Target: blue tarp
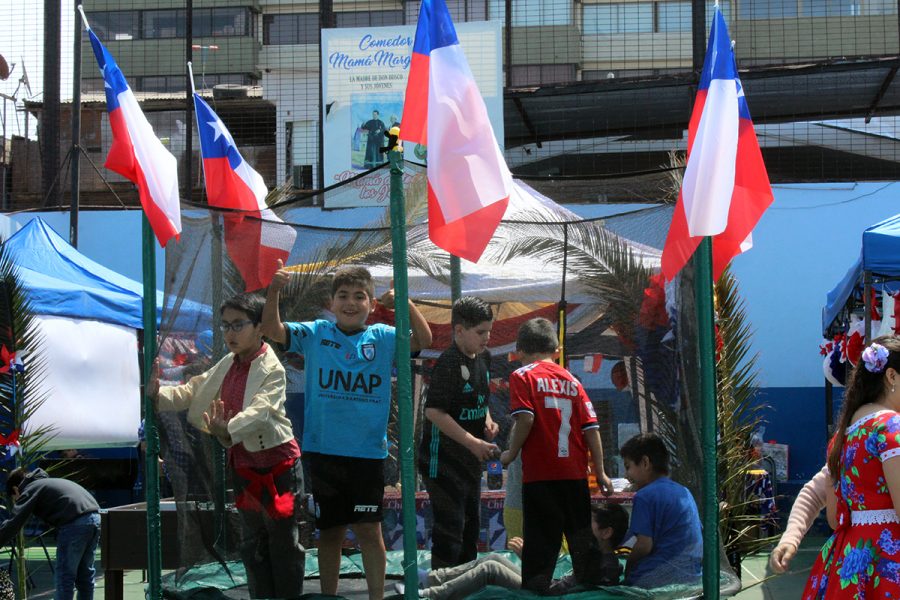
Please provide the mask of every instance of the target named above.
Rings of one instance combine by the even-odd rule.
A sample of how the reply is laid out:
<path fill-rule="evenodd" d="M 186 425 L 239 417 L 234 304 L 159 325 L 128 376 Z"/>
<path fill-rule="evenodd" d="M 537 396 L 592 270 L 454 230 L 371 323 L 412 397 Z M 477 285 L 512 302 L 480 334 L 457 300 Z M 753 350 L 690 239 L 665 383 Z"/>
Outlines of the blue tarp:
<path fill-rule="evenodd" d="M 70 245 L 40 218 L 34 218 L 5 242 L 9 255 L 18 269 L 20 278 L 29 295 L 34 312 L 38 314 L 97 320 L 143 330 L 143 285 L 138 283 L 87 258 Z M 180 310 L 194 313 L 208 309 L 186 302 Z M 158 319 L 164 300 L 163 293 L 159 292 L 157 298 Z"/>
<path fill-rule="evenodd" d="M 900 213 L 865 229 L 862 235 L 862 247 L 861 254 L 841 280 L 826 296 L 826 304 L 823 310 L 822 328 L 825 333 L 843 309 L 855 288 L 862 285 L 864 272 L 869 272 L 878 277 L 900 277 L 900 224 Z M 900 282 L 892 282 L 882 285 L 893 293 L 900 288 Z M 879 283 L 878 288 L 883 286 Z"/>

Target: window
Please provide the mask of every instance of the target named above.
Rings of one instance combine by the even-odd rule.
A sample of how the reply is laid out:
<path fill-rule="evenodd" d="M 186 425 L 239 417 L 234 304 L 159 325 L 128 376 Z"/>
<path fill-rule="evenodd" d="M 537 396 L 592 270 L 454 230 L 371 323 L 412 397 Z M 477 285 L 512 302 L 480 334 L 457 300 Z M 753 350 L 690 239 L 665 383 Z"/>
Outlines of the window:
<path fill-rule="evenodd" d="M 447 0 L 446 3 L 454 23 L 463 22 L 484 21 L 489 18 L 488 8 L 489 0 Z M 411 24 L 417 23 L 421 2 L 413 1 L 405 2 L 406 23 Z M 503 0 L 501 0 L 500 7 L 501 15 L 495 18 L 502 20 Z"/>
<path fill-rule="evenodd" d="M 471 21 L 482 21 L 487 19 L 487 0 L 448 0 L 447 5 L 454 22 Z"/>
<path fill-rule="evenodd" d="M 545 85 L 571 82 L 576 80 L 576 70 L 574 64 L 548 64 L 546 65 L 513 65 L 511 71 L 511 85 L 514 87 L 534 85 Z"/>
<path fill-rule="evenodd" d="M 798 11 L 797 0 L 742 0 L 739 5 L 739 18 L 744 19 L 754 19 L 758 20 L 773 19 L 780 19 L 798 16 Z"/>
<path fill-rule="evenodd" d="M 336 27 L 341 28 L 379 26 L 401 25 L 403 21 L 403 14 L 401 10 L 394 10 L 390 11 L 343 12 L 336 12 Z"/>
<path fill-rule="evenodd" d="M 128 40 L 137 39 L 138 35 L 138 17 L 139 13 L 136 11 L 114 11 L 110 12 L 95 12 L 87 14 L 92 29 L 97 36 L 103 41 Z"/>
<path fill-rule="evenodd" d="M 663 32 L 690 32 L 692 28 L 692 9 L 690 1 L 678 1 L 674 2 L 658 2 L 658 21 L 656 31 Z M 706 4 L 706 27 L 708 31 L 711 26 L 715 8 L 715 2 L 709 0 Z M 729 0 L 720 0 L 719 5 L 721 11 L 727 23 L 731 21 L 731 5 Z"/>
<path fill-rule="evenodd" d="M 572 10 L 573 4 L 571 0 L 513 0 L 512 5 L 512 26 L 533 26 L 568 25 L 573 23 Z M 505 0 L 489 0 L 489 18 L 493 20 L 505 20 Z"/>
<path fill-rule="evenodd" d="M 193 36 L 198 37 L 209 37 L 242 36 L 248 35 L 249 11 L 246 7 L 235 7 L 231 8 L 193 9 Z"/>
<path fill-rule="evenodd" d="M 81 83 L 81 89 L 83 93 L 100 93 L 105 92 L 105 83 L 103 77 L 99 78 L 82 78 Z M 93 30 L 93 23 L 92 28 Z"/>
<path fill-rule="evenodd" d="M 631 33 L 670 32 L 690 32 L 692 28 L 692 4 L 690 0 L 678 0 L 674 1 L 644 2 L 622 2 L 607 4 L 587 4 L 583 6 L 583 27 L 585 35 Z M 730 22 L 731 12 L 730 0 L 720 0 L 719 4 L 725 20 Z M 711 25 L 715 6 L 714 1 L 708 1 L 706 8 L 706 24 L 708 32 Z"/>
<path fill-rule="evenodd" d="M 658 8 L 658 31 L 663 32 L 690 32 L 692 29 L 692 6 L 690 1 L 679 1 L 677 2 L 660 2 Z M 712 15 L 707 15 L 709 19 Z"/>
<path fill-rule="evenodd" d="M 251 30 L 249 8 L 243 7 L 227 8 L 193 9 L 193 27 L 192 34 L 195 38 L 208 37 L 247 36 Z M 175 10 L 148 10 L 142 12 L 142 38 L 147 39 L 182 38 L 186 36 L 186 11 L 181 9 Z"/>
<path fill-rule="evenodd" d="M 292 165 L 292 184 L 294 188 L 303 189 L 313 189 L 313 170 L 312 165 Z"/>
<path fill-rule="evenodd" d="M 315 13 L 303 13 L 299 14 L 279 14 L 263 15 L 263 44 L 270 45 L 319 44 L 319 15 Z"/>
<path fill-rule="evenodd" d="M 139 78 L 137 83 L 139 91 L 162 93 L 185 91 L 186 87 L 185 76 L 160 75 L 162 76 L 147 76 Z"/>
<path fill-rule="evenodd" d="M 588 35 L 597 34 L 638 33 L 648 33 L 654 31 L 653 14 L 653 3 L 647 2 L 637 3 L 632 2 L 628 3 L 602 4 L 592 4 L 584 5 L 583 12 L 583 21 L 584 33 Z"/>
<path fill-rule="evenodd" d="M 184 10 L 149 10 L 143 12 L 142 17 L 143 21 L 142 36 L 145 39 L 155 39 L 185 37 L 186 33 L 186 18 Z"/>
<path fill-rule="evenodd" d="M 859 0 L 859 4 L 861 1 L 861 14 L 866 16 L 873 15 L 884 15 L 891 14 L 896 15 L 898 7 L 896 0 Z"/>
<path fill-rule="evenodd" d="M 803 0 L 800 13 L 802 16 L 815 17 L 846 16 L 856 16 L 860 14 L 860 0 Z"/>

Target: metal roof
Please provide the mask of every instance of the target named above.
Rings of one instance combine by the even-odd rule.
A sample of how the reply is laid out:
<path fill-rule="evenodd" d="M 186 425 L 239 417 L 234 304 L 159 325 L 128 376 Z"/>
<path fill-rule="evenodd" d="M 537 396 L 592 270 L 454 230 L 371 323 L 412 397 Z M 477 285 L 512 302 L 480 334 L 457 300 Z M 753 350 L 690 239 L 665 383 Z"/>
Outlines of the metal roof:
<path fill-rule="evenodd" d="M 691 72 L 680 75 L 633 79 L 614 79 L 534 87 L 508 88 L 505 95 L 505 138 L 507 147 L 558 139 L 588 138 L 621 134 L 649 138 L 679 138 L 689 119 L 695 93 L 695 77 Z M 740 75 L 755 124 L 857 116 L 900 114 L 900 85 L 894 80 L 900 56 L 844 59 L 808 64 L 742 69 Z"/>

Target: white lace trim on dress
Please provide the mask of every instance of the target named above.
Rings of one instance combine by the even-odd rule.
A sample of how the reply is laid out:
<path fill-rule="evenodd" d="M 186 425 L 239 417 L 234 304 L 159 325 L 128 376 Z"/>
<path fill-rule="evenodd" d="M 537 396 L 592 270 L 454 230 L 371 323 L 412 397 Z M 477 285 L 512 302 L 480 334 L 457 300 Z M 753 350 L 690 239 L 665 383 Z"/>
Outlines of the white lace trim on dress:
<path fill-rule="evenodd" d="M 849 434 L 861 425 L 866 421 L 871 419 L 883 413 L 888 412 L 893 412 L 886 409 L 882 409 L 864 416 L 859 419 L 853 423 L 846 429 L 845 433 Z"/>
<path fill-rule="evenodd" d="M 886 460 L 900 455 L 900 447 L 896 448 L 893 448 L 880 453 L 880 459 L 882 462 Z"/>
<path fill-rule="evenodd" d="M 900 523 L 897 513 L 894 509 L 886 509 L 884 510 L 875 510 L 851 511 L 851 525 L 875 525 L 893 523 Z"/>

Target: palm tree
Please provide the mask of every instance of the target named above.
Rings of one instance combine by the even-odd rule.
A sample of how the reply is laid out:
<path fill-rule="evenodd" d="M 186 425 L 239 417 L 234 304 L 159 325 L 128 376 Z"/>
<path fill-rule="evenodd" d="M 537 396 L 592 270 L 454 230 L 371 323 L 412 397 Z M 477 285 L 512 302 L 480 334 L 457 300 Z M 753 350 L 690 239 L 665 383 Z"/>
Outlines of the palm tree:
<path fill-rule="evenodd" d="M 714 287 L 717 308 L 719 336 L 721 343 L 717 361 L 718 424 L 719 428 L 718 470 L 721 501 L 720 518 L 720 533 L 726 553 L 733 567 L 739 569 L 741 556 L 756 552 L 771 542 L 771 538 L 761 538 L 756 534 L 763 519 L 757 503 L 748 490 L 747 473 L 756 466 L 757 459 L 751 452 L 751 437 L 760 425 L 762 405 L 757 399 L 757 384 L 756 355 L 749 356 L 752 332 L 746 318 L 743 299 L 739 296 L 737 281 L 727 268 Z"/>
<path fill-rule="evenodd" d="M 623 239 L 592 223 L 572 223 L 562 226 L 558 223 L 505 224 L 507 243 L 495 250 L 492 258 L 501 261 L 520 256 L 534 257 L 547 264 L 567 262 L 571 276 L 594 291 L 605 307 L 604 321 L 618 336 L 624 351 L 632 354 L 634 363 L 632 388 L 636 402 L 645 402 L 653 429 L 665 440 L 673 455 L 673 471 L 679 479 L 699 496 L 702 458 L 699 442 L 699 424 L 694 399 L 699 397 L 695 380 L 697 348 L 694 326 L 692 268 L 686 268 L 675 284 L 666 287 L 666 294 L 675 294 L 674 340 L 666 340 L 661 330 L 653 331 L 639 325 L 638 316 L 653 274 Z M 756 551 L 771 540 L 751 537 L 763 518 L 747 491 L 746 472 L 754 465 L 750 452 L 750 437 L 759 425 L 761 406 L 756 397 L 756 357 L 748 357 L 751 335 L 736 280 L 727 270 L 715 287 L 718 310 L 718 332 L 722 342 L 717 363 L 718 387 L 719 477 L 723 508 L 719 519 L 725 550 L 732 554 Z M 564 236 L 559 233 L 564 226 L 567 231 Z"/>
<path fill-rule="evenodd" d="M 47 399 L 47 392 L 41 384 L 47 367 L 42 355 L 42 336 L 29 299 L 5 244 L 0 243 L 0 355 L 3 359 L 0 369 L 0 431 L 7 439 L 18 434 L 19 447 L 14 457 L 15 445 L 9 443 L 3 447 L 0 459 L 0 473 L 5 478 L 15 467 L 26 467 L 39 463 L 46 453 L 46 446 L 54 436 L 54 426 L 29 427 L 29 420 Z M 16 540 L 18 598 L 26 598 L 26 585 L 25 536 L 21 531 Z M 11 355 L 18 357 L 24 368 L 18 368 L 11 360 Z M 7 509 L 12 510 L 11 498 L 7 498 Z"/>

